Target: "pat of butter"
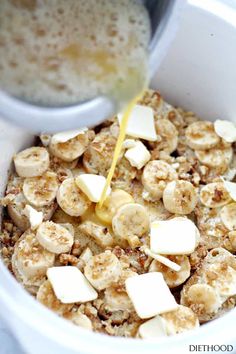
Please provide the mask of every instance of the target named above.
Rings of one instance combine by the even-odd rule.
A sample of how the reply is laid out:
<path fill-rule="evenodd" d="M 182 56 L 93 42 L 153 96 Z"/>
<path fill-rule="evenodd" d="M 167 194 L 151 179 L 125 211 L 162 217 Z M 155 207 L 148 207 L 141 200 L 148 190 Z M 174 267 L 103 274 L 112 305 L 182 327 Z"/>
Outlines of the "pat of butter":
<path fill-rule="evenodd" d="M 236 141 L 236 127 L 232 122 L 225 120 L 217 120 L 214 122 L 214 126 L 216 134 L 222 138 L 227 142 L 231 143 Z"/>
<path fill-rule="evenodd" d="M 62 266 L 60 267 L 56 267 L 48 268 L 47 272 L 47 276 L 52 286 L 56 296 L 62 303 L 67 303 L 84 302 L 91 301 L 97 298 L 98 294 L 78 268 L 73 266 Z"/>
<path fill-rule="evenodd" d="M 128 148 L 128 149 L 124 155 L 127 159 L 130 162 L 131 166 L 135 167 L 138 169 L 140 169 L 149 161 L 151 157 L 150 153 L 146 147 L 142 142 L 138 141 L 137 141 L 133 147 Z"/>
<path fill-rule="evenodd" d="M 34 230 L 42 223 L 43 219 L 43 212 L 40 212 L 36 210 L 32 207 L 30 205 L 26 205 L 23 211 L 23 214 L 29 219 L 30 225 L 32 230 Z"/>
<path fill-rule="evenodd" d="M 76 185 L 84 192 L 91 201 L 96 203 L 100 201 L 106 182 L 106 178 L 103 176 L 92 174 L 82 174 L 78 176 L 77 176 L 75 180 Z M 111 191 L 110 186 L 107 191 L 107 195 L 109 195 Z"/>
<path fill-rule="evenodd" d="M 144 139 L 150 141 L 155 141 L 157 140 L 157 136 L 155 128 L 154 117 L 153 111 L 152 108 L 145 106 L 139 105 L 135 105 L 129 117 L 128 123 L 126 131 L 126 134 L 133 137 L 138 138 Z M 119 113 L 121 114 L 118 114 L 118 118 L 119 124 L 120 124 L 123 118 L 123 114 Z"/>
<path fill-rule="evenodd" d="M 223 275 L 222 275 L 215 279 L 211 285 L 225 301 L 228 297 L 235 296 L 236 294 L 236 270 L 234 269 L 230 266 L 228 266 L 228 268 L 224 271 L 224 275 L 225 281 L 222 281 L 223 277 Z M 218 274 L 219 270 L 219 265 L 215 264 L 212 264 L 209 269 L 211 271 L 216 273 L 214 274 Z"/>
<path fill-rule="evenodd" d="M 51 142 L 54 144 L 60 143 L 64 143 L 74 138 L 79 135 L 84 134 L 88 129 L 87 127 L 79 129 L 67 131 L 58 133 L 53 135 L 51 139 Z"/>
<path fill-rule="evenodd" d="M 157 316 L 145 322 L 141 325 L 140 326 L 138 330 L 139 336 L 144 339 L 153 339 L 167 336 L 167 333 L 165 324 L 165 320 L 160 316 Z"/>
<path fill-rule="evenodd" d="M 137 313 L 139 317 L 144 319 L 147 318 L 176 309 L 178 305 L 176 302 L 174 297 L 171 293 L 163 277 L 162 273 L 158 272 L 152 272 L 134 276 L 126 279 L 125 284 L 128 295 L 132 302 Z"/>
<path fill-rule="evenodd" d="M 224 184 L 225 188 L 229 194 L 231 198 L 235 201 L 236 201 L 236 183 L 227 181 L 224 181 Z"/>
<path fill-rule="evenodd" d="M 174 262 L 167 258 L 157 254 L 151 251 L 150 249 L 146 248 L 145 247 L 144 252 L 145 254 L 151 257 L 161 263 L 173 270 L 177 272 L 180 271 L 181 267 L 180 265 Z"/>
<path fill-rule="evenodd" d="M 189 254 L 193 252 L 197 244 L 198 230 L 195 225 L 192 221 L 186 218 L 181 217 L 177 217 L 172 219 L 164 221 L 156 221 L 151 224 L 150 245 L 151 251 L 155 253 L 169 255 L 180 255 Z"/>

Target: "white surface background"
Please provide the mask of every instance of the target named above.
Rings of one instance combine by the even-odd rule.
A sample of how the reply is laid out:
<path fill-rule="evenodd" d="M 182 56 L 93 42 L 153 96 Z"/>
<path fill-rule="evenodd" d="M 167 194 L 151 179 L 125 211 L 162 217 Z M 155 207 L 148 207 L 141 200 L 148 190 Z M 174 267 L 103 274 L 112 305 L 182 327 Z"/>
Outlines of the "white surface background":
<path fill-rule="evenodd" d="M 24 354 L 23 352 L 18 345 L 13 337 L 6 328 L 5 329 L 4 323 L 0 323 L 0 354 Z M 220 2 L 224 3 L 236 9 L 236 0 L 221 0 Z M 219 0 L 211 0 L 214 1 L 218 1 L 219 3 Z M 30 337 L 29 340 L 30 342 Z"/>

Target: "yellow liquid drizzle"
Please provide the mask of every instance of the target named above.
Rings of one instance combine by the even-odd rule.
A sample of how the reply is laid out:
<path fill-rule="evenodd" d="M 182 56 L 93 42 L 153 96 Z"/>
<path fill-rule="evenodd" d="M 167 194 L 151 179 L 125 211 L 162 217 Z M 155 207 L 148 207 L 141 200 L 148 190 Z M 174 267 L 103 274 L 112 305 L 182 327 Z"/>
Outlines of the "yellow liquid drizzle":
<path fill-rule="evenodd" d="M 107 176 L 106 182 L 101 198 L 99 202 L 99 207 L 103 207 L 102 206 L 106 198 L 106 194 L 109 187 L 111 183 L 112 178 L 114 174 L 116 166 L 122 147 L 123 142 L 125 138 L 127 125 L 128 123 L 129 117 L 136 103 L 140 100 L 143 95 L 143 91 L 142 93 L 135 97 L 128 105 L 124 112 L 120 126 L 120 130 L 115 149 L 112 162 L 111 167 Z"/>

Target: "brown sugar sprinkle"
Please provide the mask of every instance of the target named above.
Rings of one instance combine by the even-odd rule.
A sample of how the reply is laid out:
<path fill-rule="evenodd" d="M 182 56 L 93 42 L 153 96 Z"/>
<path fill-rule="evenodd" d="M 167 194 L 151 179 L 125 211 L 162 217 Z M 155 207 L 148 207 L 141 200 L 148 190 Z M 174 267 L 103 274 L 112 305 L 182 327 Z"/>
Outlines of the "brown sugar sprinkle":
<path fill-rule="evenodd" d="M 177 272 L 148 256 L 142 251 L 144 247 L 150 247 L 150 231 L 146 233 L 135 242 L 128 242 L 125 234 L 118 238 L 112 226 L 112 220 L 107 223 L 100 219 L 96 212 L 95 206 L 79 217 L 73 217 L 62 210 L 55 200 L 41 210 L 47 214 L 53 203 L 55 214 L 48 217 L 44 215 L 44 221 L 51 220 L 59 224 L 72 224 L 74 231 L 74 242 L 69 253 L 56 254 L 54 266 L 76 266 L 83 274 L 89 259 L 93 258 L 94 262 L 93 277 L 98 279 L 111 266 L 107 260 L 100 259 L 99 255 L 109 250 L 118 260 L 119 275 L 116 282 L 112 282 L 110 286 L 115 293 L 109 298 L 106 289 L 97 290 L 98 296 L 96 300 L 69 306 L 69 311 L 60 313 L 61 305 L 52 293 L 49 297 L 45 296 L 45 305 L 51 308 L 60 315 L 72 321 L 72 313 L 77 311 L 91 319 L 93 331 L 115 336 L 134 337 L 139 335 L 138 328 L 147 320 L 140 319 L 135 310 L 118 309 L 128 296 L 125 283 L 127 278 L 154 271 L 161 272 L 178 304 L 185 306 L 186 311 L 179 317 L 171 311 L 164 316 L 166 321 L 170 321 L 174 327 L 190 329 L 194 326 L 197 317 L 201 324 L 219 317 L 236 306 L 236 295 L 225 297 L 219 309 L 213 313 L 208 313 L 204 303 L 187 302 L 182 304 L 185 288 L 194 284 L 206 284 L 214 288 L 219 282 L 223 289 L 229 289 L 230 276 L 233 280 L 234 274 L 230 267 L 235 270 L 234 263 L 227 263 L 222 255 L 222 260 L 216 264 L 213 260 L 209 267 L 205 267 L 206 258 L 222 249 L 232 256 L 236 251 L 236 230 L 228 230 L 221 219 L 222 206 L 209 208 L 200 201 L 200 194 L 204 186 L 213 182 L 222 182 L 222 176 L 229 181 L 233 174 L 235 155 L 231 162 L 222 161 L 222 166 L 212 167 L 207 160 L 197 158 L 199 151 L 202 155 L 209 150 L 195 150 L 187 145 L 186 130 L 191 124 L 200 120 L 193 112 L 174 107 L 166 103 L 158 91 L 148 90 L 138 104 L 150 106 L 154 114 L 154 123 L 158 132 L 156 141 L 141 140 L 148 150 L 151 156 L 150 160 L 161 160 L 170 165 L 176 172 L 176 180 L 190 182 L 196 190 L 199 201 L 190 214 L 181 216 L 190 218 L 198 229 L 195 251 L 187 255 L 166 255 L 166 257 L 181 266 L 181 270 Z M 48 149 L 50 156 L 50 168 L 44 173 L 53 172 L 57 176 L 58 186 L 65 180 L 81 173 L 91 173 L 106 176 L 110 166 L 119 130 L 118 117 L 114 116 L 88 132 L 85 152 L 78 158 L 69 162 L 57 157 Z M 157 200 L 148 199 L 143 183 L 143 168 L 138 170 L 124 157 L 125 149 L 121 155 L 111 185 L 112 190 L 121 189 L 129 193 L 135 202 L 145 207 L 152 222 L 180 216 L 171 211 L 164 205 L 162 196 Z M 12 256 L 18 240 L 24 232 L 17 227 L 16 217 L 9 207 L 13 205 L 18 213 L 18 193 L 23 195 L 22 188 L 25 179 L 14 174 L 9 179 L 5 197 L 0 200 L 5 209 L 0 237 L 2 259 L 9 270 L 14 272 L 15 262 L 12 268 Z M 109 234 L 112 241 L 104 245 L 88 233 L 81 231 L 89 222 L 104 230 L 103 236 Z M 35 229 L 30 249 L 16 250 L 23 256 L 31 257 L 35 261 L 43 247 L 38 243 Z M 158 128 L 158 122 L 164 122 L 173 127 L 175 133 L 169 142 Z M 232 145 L 220 139 L 217 149 L 212 148 L 212 153 L 220 154 L 227 147 L 233 146 L 235 154 L 235 143 Z M 35 191 L 35 197 L 50 194 L 52 185 L 49 180 L 42 188 Z M 211 200 L 215 203 L 220 203 L 225 195 L 224 190 L 215 188 Z M 188 206 L 191 201 L 191 193 L 186 193 L 180 198 L 176 198 L 176 205 Z M 208 130 L 194 134 L 195 139 L 207 139 Z M 61 243 L 68 241 L 56 233 L 56 230 L 50 230 Z M 31 0 L 13 0 L 18 4 L 29 4 Z M 70 152 L 72 145 L 62 143 L 58 145 L 65 148 Z M 158 170 L 155 177 L 164 180 L 168 176 L 158 175 Z M 40 37 L 45 33 L 38 27 L 37 31 Z M 225 198 L 225 205 L 234 201 Z M 175 150 L 170 152 L 169 146 L 176 146 Z M 139 139 L 127 136 L 127 139 Z M 107 301 L 112 301 L 110 308 Z"/>

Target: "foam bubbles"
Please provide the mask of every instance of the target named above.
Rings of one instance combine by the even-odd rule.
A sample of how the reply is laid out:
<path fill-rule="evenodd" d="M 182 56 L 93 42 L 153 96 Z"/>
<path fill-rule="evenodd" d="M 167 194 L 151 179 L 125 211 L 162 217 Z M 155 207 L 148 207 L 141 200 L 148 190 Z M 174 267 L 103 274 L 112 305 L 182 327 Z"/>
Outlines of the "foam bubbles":
<path fill-rule="evenodd" d="M 148 15 L 144 7 L 137 0 L 4 0 L 0 0 L 0 86 L 10 93 L 33 103 L 52 106 L 62 106 L 80 102 L 101 95 L 109 95 L 119 101 L 128 101 L 141 90 L 146 79 L 147 49 L 150 36 L 150 25 Z"/>

